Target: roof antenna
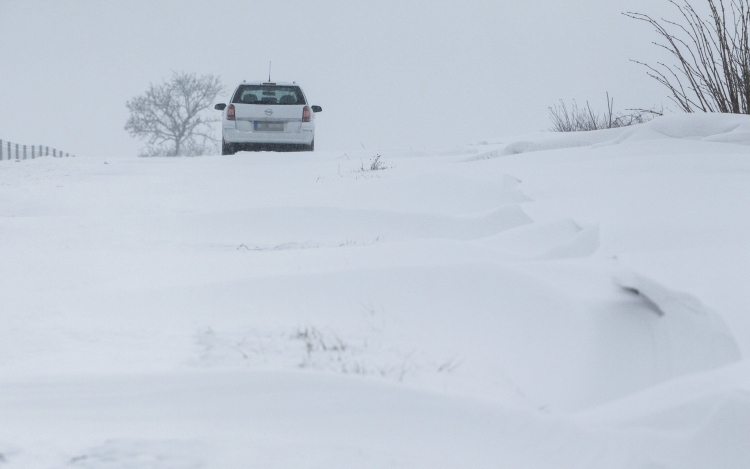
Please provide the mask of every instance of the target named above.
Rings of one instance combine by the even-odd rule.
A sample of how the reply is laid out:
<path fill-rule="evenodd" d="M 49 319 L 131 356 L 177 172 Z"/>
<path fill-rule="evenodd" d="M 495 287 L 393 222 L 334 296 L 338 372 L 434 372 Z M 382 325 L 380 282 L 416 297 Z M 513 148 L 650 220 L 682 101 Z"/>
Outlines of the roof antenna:
<path fill-rule="evenodd" d="M 270 60 L 269 62 L 269 76 L 268 81 L 270 84 L 271 80 L 271 66 L 272 62 Z"/>

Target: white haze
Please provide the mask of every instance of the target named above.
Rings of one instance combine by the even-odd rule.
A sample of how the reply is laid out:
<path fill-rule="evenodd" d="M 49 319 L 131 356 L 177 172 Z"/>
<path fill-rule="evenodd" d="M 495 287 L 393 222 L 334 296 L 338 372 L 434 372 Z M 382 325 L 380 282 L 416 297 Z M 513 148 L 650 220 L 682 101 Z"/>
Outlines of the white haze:
<path fill-rule="evenodd" d="M 603 106 L 605 92 L 611 92 L 619 108 L 669 104 L 665 93 L 630 58 L 652 60 L 658 53 L 649 42 L 655 38 L 647 27 L 620 15 L 627 10 L 664 14 L 668 2 L 579 0 L 574 2 L 497 0 L 449 1 L 276 1 L 272 2 L 171 0 L 146 1 L 40 0 L 1 0 L 0 5 L 0 138 L 17 142 L 55 146 L 80 155 L 136 155 L 142 144 L 122 130 L 127 117 L 125 102 L 175 71 L 219 74 L 230 88 L 243 79 L 265 79 L 269 60 L 273 62 L 273 79 L 299 81 L 312 101 L 325 109 L 318 122 L 317 148 L 327 150 L 451 147 L 507 134 L 547 129 L 547 108 L 559 99 L 591 100 L 594 105 Z"/>

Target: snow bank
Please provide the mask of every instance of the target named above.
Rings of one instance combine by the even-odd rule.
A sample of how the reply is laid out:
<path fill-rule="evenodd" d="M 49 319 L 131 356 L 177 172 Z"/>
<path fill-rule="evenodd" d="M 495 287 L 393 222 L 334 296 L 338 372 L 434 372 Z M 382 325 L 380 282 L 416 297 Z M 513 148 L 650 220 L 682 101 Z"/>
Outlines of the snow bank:
<path fill-rule="evenodd" d="M 518 141 L 508 144 L 500 155 L 510 155 L 540 151 L 570 148 L 585 147 L 610 141 L 615 138 L 619 137 L 622 133 L 623 129 L 607 129 L 607 130 L 580 132 L 548 134 L 549 135 L 532 140 L 526 140 Z"/>
<path fill-rule="evenodd" d="M 729 114 L 683 114 L 658 117 L 647 123 L 622 128 L 594 131 L 552 134 L 537 139 L 513 142 L 505 147 L 502 154 L 507 155 L 549 150 L 583 147 L 598 147 L 630 142 L 671 139 L 682 139 L 750 145 L 750 116 Z"/>
<path fill-rule="evenodd" d="M 746 143 L 747 118 L 714 115 L 667 117 L 639 127 L 602 132 L 523 138 L 513 151 L 600 145 L 593 159 L 576 149 L 490 159 L 501 146 L 441 154 L 382 153 L 383 171 L 366 171 L 372 153 L 251 154 L 181 159 L 40 159 L 0 167 L 0 376 L 0 465 L 11 469 L 163 467 L 478 467 L 660 469 L 750 466 L 748 439 L 748 361 L 739 352 L 749 353 L 750 222 L 741 210 L 750 204 L 750 163 L 744 147 L 725 143 Z"/>
<path fill-rule="evenodd" d="M 630 459 L 629 465 L 613 454 L 601 457 L 600 466 L 605 467 L 654 467 L 699 469 L 713 467 L 740 469 L 750 464 L 750 450 L 746 443 L 750 438 L 750 373 L 749 363 L 745 362 L 713 371 L 692 374 L 581 413 L 575 418 L 581 425 L 592 427 L 605 436 L 606 443 L 621 446 Z"/>
<path fill-rule="evenodd" d="M 505 231 L 482 240 L 482 244 L 493 247 L 515 258 L 558 259 L 581 257 L 586 257 L 595 253 L 599 247 L 599 233 L 598 226 L 582 227 L 573 220 L 559 220 L 552 222 L 530 224 L 514 229 Z"/>
<path fill-rule="evenodd" d="M 620 274 L 615 282 L 625 290 L 644 299 L 661 318 L 662 324 L 654 332 L 658 351 L 655 355 L 655 361 L 665 377 L 669 378 L 716 368 L 741 360 L 742 356 L 738 344 L 725 323 L 716 313 L 707 308 L 697 299 L 686 293 L 672 291 L 647 278 L 630 272 Z"/>

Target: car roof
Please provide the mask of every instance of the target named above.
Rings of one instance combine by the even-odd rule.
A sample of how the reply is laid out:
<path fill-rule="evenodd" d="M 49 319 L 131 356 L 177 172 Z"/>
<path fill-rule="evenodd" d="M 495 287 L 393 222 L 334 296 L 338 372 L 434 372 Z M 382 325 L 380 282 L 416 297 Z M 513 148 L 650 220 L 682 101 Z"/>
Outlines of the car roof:
<path fill-rule="evenodd" d="M 299 84 L 295 82 L 277 81 L 271 82 L 249 81 L 243 81 L 239 86 L 246 85 L 269 85 L 274 86 L 272 85 L 281 86 L 299 86 Z"/>

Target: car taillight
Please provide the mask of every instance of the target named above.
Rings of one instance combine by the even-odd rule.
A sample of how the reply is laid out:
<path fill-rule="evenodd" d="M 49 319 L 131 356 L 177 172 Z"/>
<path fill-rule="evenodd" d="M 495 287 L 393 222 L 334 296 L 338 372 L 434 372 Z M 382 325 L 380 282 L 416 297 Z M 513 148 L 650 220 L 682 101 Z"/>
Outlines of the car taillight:
<path fill-rule="evenodd" d="M 235 115 L 235 107 L 232 103 L 227 107 L 226 116 L 227 120 L 235 120 L 236 116 Z"/>
<path fill-rule="evenodd" d="M 305 106 L 303 110 L 302 122 L 311 122 L 311 118 L 312 114 L 310 107 L 306 106 Z"/>

